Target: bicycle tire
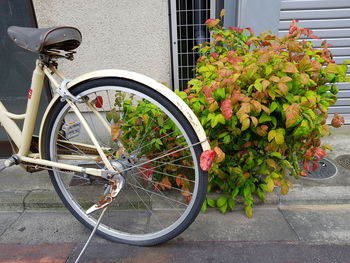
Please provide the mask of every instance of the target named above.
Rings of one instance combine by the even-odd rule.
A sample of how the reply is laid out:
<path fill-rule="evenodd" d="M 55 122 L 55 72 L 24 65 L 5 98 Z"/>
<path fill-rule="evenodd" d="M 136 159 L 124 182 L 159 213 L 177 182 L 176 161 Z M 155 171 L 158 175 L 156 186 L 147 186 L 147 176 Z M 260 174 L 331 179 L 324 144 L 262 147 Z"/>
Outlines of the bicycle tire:
<path fill-rule="evenodd" d="M 122 124 L 120 129 L 122 134 L 119 138 L 125 138 L 129 131 L 135 129 L 127 126 L 128 121 L 132 115 L 124 109 L 128 96 L 138 98 L 131 104 L 137 108 L 143 102 L 148 107 L 158 107 L 153 111 L 149 111 L 148 115 L 154 115 L 152 121 L 157 116 L 157 126 L 150 124 L 149 136 L 155 136 L 154 127 L 163 128 L 168 124 L 175 125 L 166 136 L 170 140 L 171 134 L 177 135 L 174 139 L 180 151 L 169 152 L 174 155 L 179 152 L 184 155 L 190 153 L 190 160 L 171 159 L 156 166 L 155 163 L 172 155 L 163 156 L 152 148 L 158 158 L 150 159 L 151 153 L 143 150 L 149 143 L 141 147 L 142 140 L 137 147 L 138 153 L 137 161 L 133 160 L 135 166 L 146 162 L 151 163 L 154 167 L 142 167 L 126 176 L 126 185 L 113 203 L 114 207 L 109 208 L 108 219 L 103 220 L 96 233 L 109 240 L 128 244 L 146 246 L 155 245 L 170 240 L 184 231 L 193 221 L 199 213 L 206 193 L 207 173 L 201 170 L 199 166 L 199 161 L 202 149 L 195 132 L 183 113 L 166 97 L 154 90 L 144 85 L 131 80 L 116 78 L 102 78 L 85 82 L 69 89 L 73 95 L 97 99 L 97 94 L 101 94 L 102 98 L 110 100 L 110 94 L 121 94 L 125 95 L 122 108 L 124 111 L 121 116 Z M 85 215 L 86 208 L 97 201 L 97 192 L 101 195 L 101 187 L 106 181 L 89 177 L 85 183 L 90 185 L 73 185 L 72 180 L 83 180 L 81 174 L 71 173 L 57 169 L 50 169 L 49 173 L 54 187 L 65 206 L 82 224 L 91 229 L 95 226 L 97 215 Z M 43 150 L 46 159 L 54 161 L 61 161 L 71 163 L 77 163 L 77 160 L 69 160 L 69 155 L 63 158 L 62 149 L 60 138 L 62 139 L 62 128 L 73 115 L 66 102 L 58 101 L 51 110 L 44 127 Z M 78 147 L 75 136 L 72 143 L 69 139 L 63 138 L 74 146 L 72 156 L 81 153 L 88 159 L 89 155 L 83 149 Z M 93 131 L 107 149 L 100 127 Z M 162 172 L 158 171 L 159 166 L 167 166 L 173 170 L 172 175 L 168 171 Z M 162 126 L 158 125 L 161 121 L 158 110 L 167 118 L 162 117 L 167 123 Z M 111 106 L 106 110 L 99 111 L 106 118 L 106 112 L 111 112 Z M 132 143 L 124 145 L 123 139 L 117 139 L 124 147 L 131 147 Z M 171 189 L 167 182 L 163 184 L 164 174 L 168 177 Z M 82 110 L 85 118 L 91 117 L 86 111 Z M 101 166 L 100 161 L 95 161 L 94 167 Z M 95 120 L 91 119 L 90 125 L 95 126 Z M 162 136 L 163 143 L 163 147 L 168 147 Z M 143 126 L 147 117 L 143 116 L 142 122 Z M 185 198 L 188 202 L 182 201 L 178 198 Z M 151 174 L 151 179 L 144 176 L 149 176 L 149 170 Z M 151 138 L 143 136 L 143 140 Z M 163 179 L 155 179 L 157 175 Z M 145 135 L 147 126 L 143 129 Z M 112 139 L 111 144 L 116 143 Z M 89 198 L 88 202 L 83 198 Z M 129 119 L 123 121 L 124 117 Z M 179 175 L 179 171 L 184 173 Z"/>

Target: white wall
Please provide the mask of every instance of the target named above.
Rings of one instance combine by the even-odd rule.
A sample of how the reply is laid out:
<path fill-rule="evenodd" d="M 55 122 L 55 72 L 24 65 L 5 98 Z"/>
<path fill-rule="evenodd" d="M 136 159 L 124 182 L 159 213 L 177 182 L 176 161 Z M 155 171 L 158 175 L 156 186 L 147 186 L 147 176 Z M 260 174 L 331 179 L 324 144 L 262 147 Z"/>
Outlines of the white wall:
<path fill-rule="evenodd" d="M 39 27 L 46 27 L 64 25 L 77 27 L 81 30 L 83 38 L 82 44 L 78 49 L 73 62 L 61 60 L 61 69 L 67 78 L 72 78 L 81 74 L 98 69 L 111 68 L 126 69 L 147 75 L 161 82 L 171 83 L 171 69 L 168 9 L 168 0 L 162 0 L 62 0 L 58 1 L 38 0 L 33 0 Z"/>

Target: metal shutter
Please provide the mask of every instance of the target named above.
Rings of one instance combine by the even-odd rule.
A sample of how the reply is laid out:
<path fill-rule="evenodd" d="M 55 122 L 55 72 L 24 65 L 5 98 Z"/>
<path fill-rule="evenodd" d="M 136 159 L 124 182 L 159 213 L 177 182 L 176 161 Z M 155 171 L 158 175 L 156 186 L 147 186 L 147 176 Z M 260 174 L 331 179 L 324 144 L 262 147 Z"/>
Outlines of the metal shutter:
<path fill-rule="evenodd" d="M 288 31 L 289 25 L 292 19 L 298 19 L 301 26 L 312 29 L 315 35 L 327 40 L 333 46 L 330 48 L 337 63 L 342 63 L 346 60 L 350 60 L 350 0 L 281 0 L 281 5 L 279 29 L 279 35 L 285 35 Z M 332 117 L 333 113 L 337 112 L 344 116 L 346 123 L 350 124 L 350 83 L 343 83 L 338 86 L 340 90 L 338 94 L 338 100 L 335 106 L 331 107 L 329 111 L 329 117 Z M 321 44 L 322 40 L 310 40 L 318 46 Z M 348 75 L 350 75 L 350 69 L 348 69 Z"/>

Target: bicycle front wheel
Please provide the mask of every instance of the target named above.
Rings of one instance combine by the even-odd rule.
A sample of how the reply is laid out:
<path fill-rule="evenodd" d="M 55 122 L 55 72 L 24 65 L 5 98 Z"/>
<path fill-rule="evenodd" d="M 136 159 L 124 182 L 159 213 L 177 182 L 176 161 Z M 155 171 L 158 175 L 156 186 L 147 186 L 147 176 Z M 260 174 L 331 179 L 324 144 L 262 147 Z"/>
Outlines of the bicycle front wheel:
<path fill-rule="evenodd" d="M 137 245 L 154 245 L 168 240 L 180 234 L 192 223 L 200 210 L 206 192 L 207 174 L 199 168 L 199 160 L 202 148 L 192 127 L 181 111 L 167 98 L 154 90 L 134 81 L 114 78 L 104 78 L 87 82 L 70 89 L 73 95 L 82 97 L 85 103 L 76 104 L 112 165 L 126 171 L 122 174 L 127 182 L 106 213 L 97 231 L 98 234 L 110 240 Z M 45 126 L 44 149 L 46 159 L 58 162 L 102 169 L 106 168 L 87 133 L 77 116 L 66 102 L 57 102 Z M 97 202 L 108 186 L 107 180 L 84 174 L 54 168 L 49 171 L 55 189 L 65 205 L 78 220 L 91 229 L 96 225 L 99 212 L 87 215 L 86 210 Z"/>

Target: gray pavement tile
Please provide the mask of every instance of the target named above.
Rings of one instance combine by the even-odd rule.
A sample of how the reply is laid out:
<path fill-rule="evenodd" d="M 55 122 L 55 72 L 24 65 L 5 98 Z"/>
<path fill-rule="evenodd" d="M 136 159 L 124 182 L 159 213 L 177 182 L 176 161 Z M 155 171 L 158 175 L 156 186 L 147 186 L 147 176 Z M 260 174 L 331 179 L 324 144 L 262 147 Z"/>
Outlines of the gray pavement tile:
<path fill-rule="evenodd" d="M 38 189 L 45 190 L 53 190 L 53 187 L 47 171 L 42 171 L 34 173 L 29 173 L 25 171 L 25 170 L 18 166 L 14 166 L 7 168 L 0 173 L 0 191 L 26 191 Z"/>
<path fill-rule="evenodd" d="M 25 204 L 26 209 L 65 209 L 65 208 L 62 202 L 56 193 L 56 192 L 52 191 L 48 191 L 36 190 L 38 191 L 33 191 L 29 193 L 26 197 L 24 202 Z"/>
<path fill-rule="evenodd" d="M 31 211 L 27 211 L 21 216 L 19 220 L 12 225 L 0 238 L 0 243 L 36 244 L 44 243 L 67 242 L 85 242 L 91 232 L 86 228 L 68 212 L 50 212 L 41 210 L 40 212 Z M 103 240 L 98 237 L 94 237 L 94 240 Z"/>
<path fill-rule="evenodd" d="M 328 206 L 289 206 L 281 207 L 281 211 L 286 219 L 294 230 L 301 241 L 330 243 L 331 242 L 350 242 L 350 205 L 330 205 Z"/>
<path fill-rule="evenodd" d="M 0 211 L 14 211 L 12 210 L 18 211 L 22 211 L 24 207 L 23 205 L 23 201 L 28 192 L 13 192 L 7 191 L 9 192 L 0 192 Z"/>
<path fill-rule="evenodd" d="M 221 214 L 218 210 L 210 209 L 204 214 L 200 213 L 194 223 L 182 234 L 177 239 L 188 241 L 232 241 L 243 240 L 247 241 L 266 240 L 297 240 L 297 237 L 278 209 L 274 207 L 268 208 L 263 208 L 255 207 L 253 218 L 247 218 L 242 210 L 237 210 L 233 212 L 229 212 L 225 214 Z"/>
<path fill-rule="evenodd" d="M 19 212 L 0 212 L 0 235 L 12 224 L 17 220 L 21 213 Z"/>

